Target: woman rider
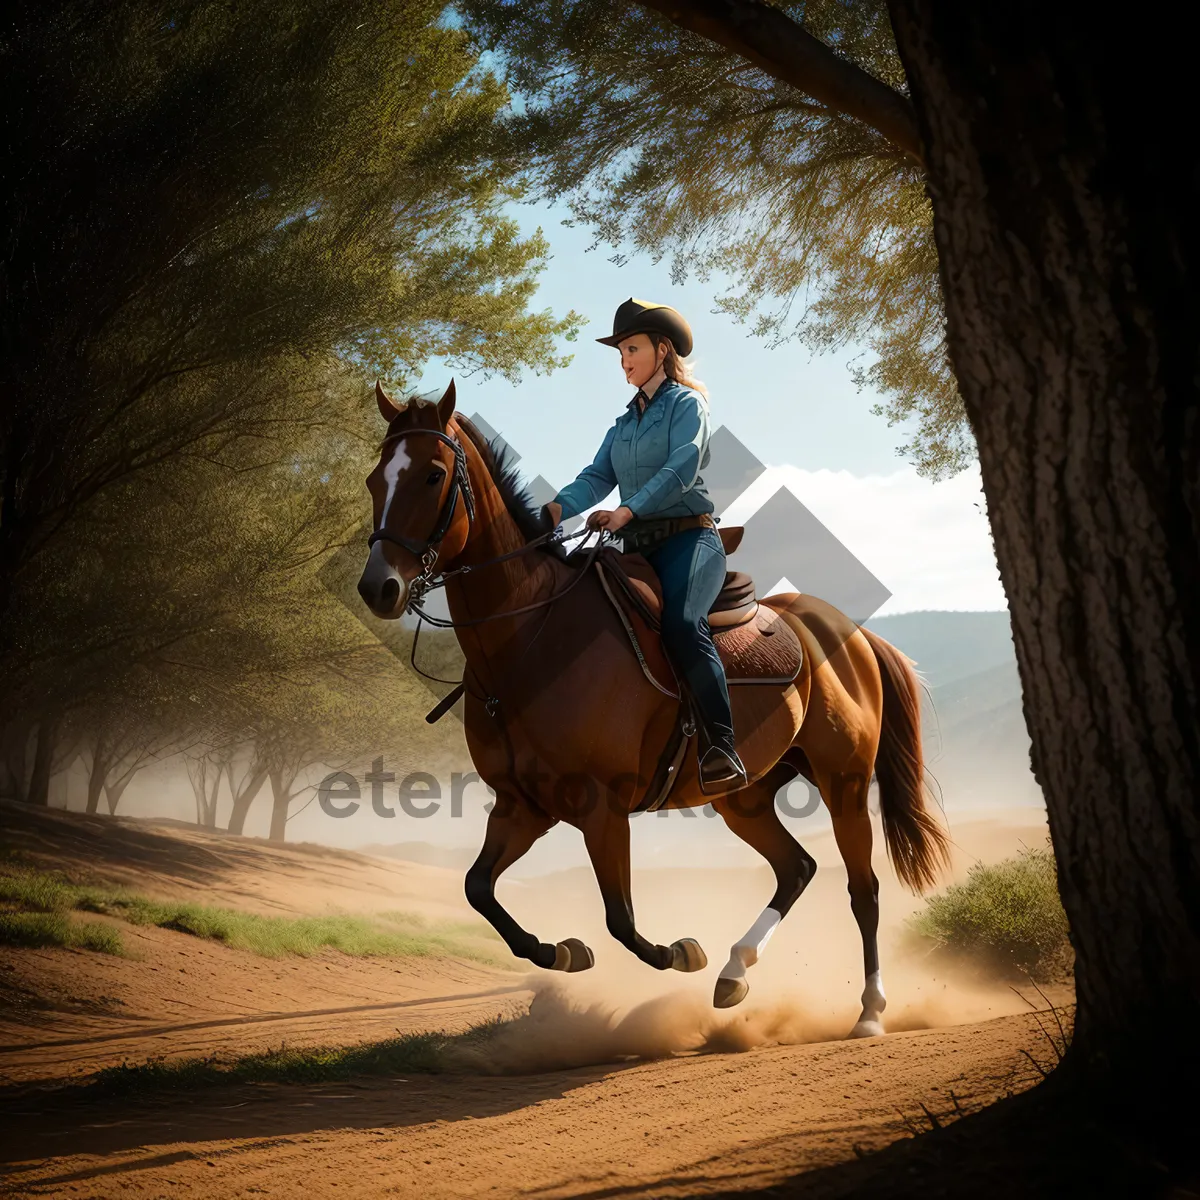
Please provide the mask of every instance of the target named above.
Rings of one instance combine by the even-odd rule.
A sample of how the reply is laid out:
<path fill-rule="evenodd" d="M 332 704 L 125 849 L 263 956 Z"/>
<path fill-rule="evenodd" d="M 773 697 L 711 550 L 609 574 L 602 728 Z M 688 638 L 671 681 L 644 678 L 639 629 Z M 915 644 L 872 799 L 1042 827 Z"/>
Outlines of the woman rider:
<path fill-rule="evenodd" d="M 625 552 L 642 552 L 657 571 L 663 591 L 662 637 L 673 662 L 683 674 L 695 704 L 707 744 L 700 762 L 701 787 L 745 784 L 747 775 L 736 750 L 729 694 L 723 668 L 706 617 L 724 584 L 727 559 L 712 516 L 714 506 L 699 472 L 709 464 L 709 413 L 706 393 L 682 361 L 692 352 L 693 340 L 689 324 L 674 308 L 631 298 L 617 308 L 612 336 L 596 340 L 619 349 L 625 378 L 639 390 L 607 434 L 593 462 L 546 507 L 554 526 L 591 506 L 619 487 L 620 507 L 591 513 L 587 522 L 592 529 L 622 530 Z"/>

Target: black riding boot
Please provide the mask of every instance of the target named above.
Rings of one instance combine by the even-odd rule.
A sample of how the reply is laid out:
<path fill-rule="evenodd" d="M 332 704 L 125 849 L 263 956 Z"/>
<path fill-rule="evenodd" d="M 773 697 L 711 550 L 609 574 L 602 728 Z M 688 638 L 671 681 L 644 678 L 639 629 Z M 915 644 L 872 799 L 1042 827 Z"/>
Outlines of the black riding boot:
<path fill-rule="evenodd" d="M 727 687 L 723 670 L 714 650 L 711 660 L 703 656 L 691 663 L 692 669 L 685 673 L 701 735 L 699 771 L 701 791 L 725 792 L 744 786 L 747 781 L 747 774 L 738 754 Z"/>
<path fill-rule="evenodd" d="M 707 746 L 700 757 L 699 774 L 701 790 L 707 794 L 711 791 L 722 792 L 739 788 L 747 784 L 747 774 L 738 754 L 732 735 L 715 737 L 705 729 Z"/>

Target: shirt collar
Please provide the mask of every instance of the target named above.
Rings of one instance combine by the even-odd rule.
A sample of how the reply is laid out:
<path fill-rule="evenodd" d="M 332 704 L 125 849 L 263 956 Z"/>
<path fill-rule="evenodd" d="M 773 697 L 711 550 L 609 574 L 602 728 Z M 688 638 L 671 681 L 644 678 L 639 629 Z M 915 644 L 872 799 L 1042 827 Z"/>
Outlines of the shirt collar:
<path fill-rule="evenodd" d="M 660 366 L 656 373 L 648 379 L 631 400 L 628 407 L 636 412 L 638 395 L 644 394 L 648 397 L 647 406 L 652 403 L 660 388 L 665 383 L 667 378 L 664 368 Z"/>

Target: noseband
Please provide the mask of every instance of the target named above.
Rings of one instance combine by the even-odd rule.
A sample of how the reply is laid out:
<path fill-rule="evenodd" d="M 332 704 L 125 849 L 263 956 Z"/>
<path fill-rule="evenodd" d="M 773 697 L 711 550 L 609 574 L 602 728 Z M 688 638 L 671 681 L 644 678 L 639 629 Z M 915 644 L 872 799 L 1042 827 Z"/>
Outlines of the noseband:
<path fill-rule="evenodd" d="M 375 529 L 368 539 L 368 546 L 373 547 L 377 542 L 384 541 L 397 545 L 418 557 L 422 565 L 422 580 L 427 582 L 431 579 L 440 544 L 452 524 L 460 493 L 464 503 L 469 524 L 475 520 L 475 507 L 469 479 L 465 450 L 457 440 L 438 430 L 423 428 L 415 428 L 400 431 L 386 438 L 384 444 L 411 434 L 423 434 L 434 437 L 450 447 L 454 455 L 454 467 L 450 489 L 433 532 L 423 541 L 393 533 L 382 527 Z"/>

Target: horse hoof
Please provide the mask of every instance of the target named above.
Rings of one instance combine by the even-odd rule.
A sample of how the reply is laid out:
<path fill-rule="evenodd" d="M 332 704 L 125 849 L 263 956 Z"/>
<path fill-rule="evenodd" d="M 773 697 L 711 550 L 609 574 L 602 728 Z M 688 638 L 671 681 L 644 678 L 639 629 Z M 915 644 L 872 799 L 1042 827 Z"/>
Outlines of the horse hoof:
<path fill-rule="evenodd" d="M 729 979 L 719 978 L 715 986 L 713 1003 L 715 1008 L 731 1008 L 740 1003 L 747 996 L 749 989 L 748 985 L 744 979 Z"/>
<path fill-rule="evenodd" d="M 690 973 L 704 969 L 707 965 L 708 960 L 701 946 L 695 939 L 685 938 L 672 943 L 671 948 L 673 955 L 671 968 L 681 972 Z"/>
<path fill-rule="evenodd" d="M 557 944 L 555 948 L 555 959 L 552 969 L 571 973 L 587 970 L 594 966 L 594 957 L 592 951 L 580 940 L 576 938 L 570 938 L 565 941 Z"/>
<path fill-rule="evenodd" d="M 850 1039 L 882 1036 L 886 1033 L 881 1021 L 877 1019 L 873 1020 L 862 1019 L 857 1022 L 848 1036 Z"/>

